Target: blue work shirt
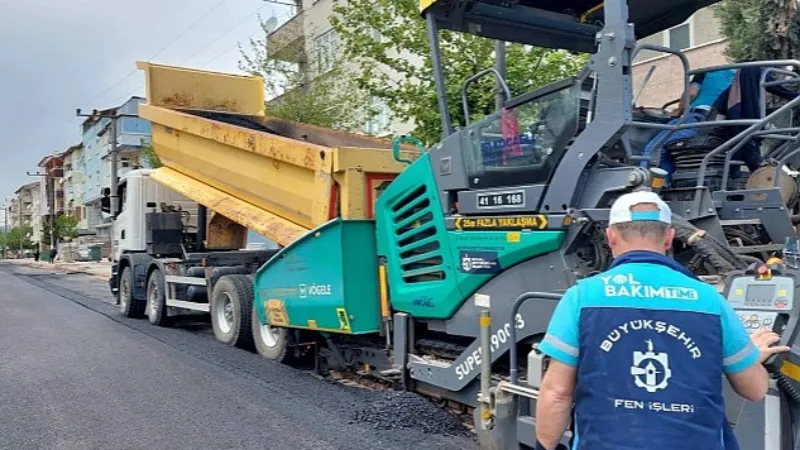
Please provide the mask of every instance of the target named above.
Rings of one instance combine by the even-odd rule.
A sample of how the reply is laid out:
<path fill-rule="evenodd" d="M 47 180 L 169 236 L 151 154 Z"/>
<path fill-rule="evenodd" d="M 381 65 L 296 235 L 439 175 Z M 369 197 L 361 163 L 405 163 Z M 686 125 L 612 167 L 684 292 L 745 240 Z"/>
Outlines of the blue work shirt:
<path fill-rule="evenodd" d="M 739 372 L 758 362 L 759 353 L 734 311 L 714 287 L 700 281 L 672 260 L 656 253 L 636 251 L 623 254 L 607 272 L 581 281 L 569 290 L 558 304 L 539 350 L 554 359 L 578 369 L 575 396 L 575 435 L 573 449 L 607 450 L 624 448 L 630 450 L 669 450 L 691 448 L 710 450 L 735 448 L 736 444 L 726 418 L 722 391 L 724 375 Z"/>
<path fill-rule="evenodd" d="M 691 102 L 691 108 L 702 107 L 711 108 L 722 94 L 731 86 L 734 80 L 736 72 L 735 70 L 720 70 L 716 71 L 710 72 L 701 75 L 700 77 L 696 77 L 692 84 L 697 85 L 699 88 L 698 96 Z"/>

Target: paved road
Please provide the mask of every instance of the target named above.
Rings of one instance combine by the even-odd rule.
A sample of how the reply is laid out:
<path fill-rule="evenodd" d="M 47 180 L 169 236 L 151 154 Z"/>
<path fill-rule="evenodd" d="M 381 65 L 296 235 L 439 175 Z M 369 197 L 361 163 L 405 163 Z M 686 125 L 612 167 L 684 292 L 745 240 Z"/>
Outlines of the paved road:
<path fill-rule="evenodd" d="M 116 314 L 114 307 L 97 296 L 105 289 L 101 281 L 80 275 L 57 275 L 30 269 L 0 266 L 0 448 L 17 450 L 130 449 L 297 449 L 380 449 L 384 450 L 473 449 L 478 447 L 471 438 L 427 434 L 415 429 L 381 430 L 353 419 L 355 412 L 386 397 L 382 394 L 330 383 L 302 371 L 263 360 L 253 353 L 224 346 L 210 338 L 207 324 L 169 328 L 152 327 L 144 321 L 124 319 Z"/>

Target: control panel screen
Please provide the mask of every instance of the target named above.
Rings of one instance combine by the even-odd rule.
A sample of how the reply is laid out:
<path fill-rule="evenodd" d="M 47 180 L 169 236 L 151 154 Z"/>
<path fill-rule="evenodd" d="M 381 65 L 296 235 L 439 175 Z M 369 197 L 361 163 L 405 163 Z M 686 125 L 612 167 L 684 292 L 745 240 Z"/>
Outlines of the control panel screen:
<path fill-rule="evenodd" d="M 776 285 L 772 284 L 752 284 L 747 287 L 746 294 L 745 305 L 750 306 L 772 306 L 775 296 Z"/>

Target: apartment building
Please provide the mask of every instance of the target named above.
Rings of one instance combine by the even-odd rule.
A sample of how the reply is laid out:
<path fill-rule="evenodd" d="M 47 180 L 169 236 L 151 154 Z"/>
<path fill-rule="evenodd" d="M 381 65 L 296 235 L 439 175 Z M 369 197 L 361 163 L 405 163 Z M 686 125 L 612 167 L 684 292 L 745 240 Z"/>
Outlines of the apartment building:
<path fill-rule="evenodd" d="M 64 182 L 64 163 L 66 152 L 46 156 L 38 164 L 39 170 L 40 184 L 39 189 L 41 209 L 38 210 L 37 218 L 39 221 L 40 239 L 39 241 L 40 251 L 44 252 L 51 248 L 50 236 L 41 236 L 41 230 L 44 224 L 65 213 Z M 36 235 L 36 228 L 33 233 Z"/>
<path fill-rule="evenodd" d="M 79 202 L 84 206 L 85 219 L 83 228 L 93 233 L 108 235 L 110 221 L 101 215 L 101 202 L 103 188 L 111 186 L 111 150 L 113 141 L 110 134 L 110 119 L 93 116 L 86 119 L 81 126 L 83 148 L 80 171 L 83 175 Z M 151 126 L 149 121 L 135 117 L 122 117 L 117 120 L 117 165 L 118 177 L 133 169 L 147 166 L 140 158 L 141 147 L 151 142 Z M 146 100 L 140 97 L 131 97 L 128 101 L 117 107 L 101 111 L 99 115 L 121 114 L 138 115 L 138 106 Z"/>
<path fill-rule="evenodd" d="M 42 230 L 41 220 L 42 208 L 40 188 L 40 181 L 36 181 L 22 186 L 14 193 L 16 197 L 12 201 L 10 219 L 9 225 L 13 227 L 32 227 L 33 231 L 31 238 L 32 242 L 40 242 Z"/>
<path fill-rule="evenodd" d="M 14 193 L 16 197 L 13 203 L 16 207 L 12 214 L 15 219 L 14 226 L 33 226 L 34 215 L 38 215 L 40 202 L 38 202 L 40 185 L 39 180 L 22 186 Z"/>
<path fill-rule="evenodd" d="M 639 41 L 683 51 L 687 58 L 692 69 L 726 64 L 730 60 L 724 55 L 727 41 L 721 33 L 721 28 L 712 6 L 698 11 L 682 24 Z M 636 104 L 651 107 L 659 107 L 680 97 L 683 89 L 682 63 L 676 56 L 648 51 L 642 51 L 634 61 L 634 92 L 638 92 L 651 68 L 655 68 Z"/>
<path fill-rule="evenodd" d="M 298 69 L 311 84 L 314 78 L 331 70 L 340 56 L 340 43 L 336 32 L 332 29 L 330 21 L 336 0 L 296 0 L 292 18 L 270 33 L 267 39 L 267 49 L 272 58 L 296 64 Z M 383 136 L 408 133 L 412 128 L 411 124 L 394 119 L 390 108 L 381 99 L 373 99 L 371 109 L 376 113 L 370 117 L 365 117 L 362 132 L 372 135 Z M 345 65 L 347 70 L 357 71 L 358 67 L 351 65 Z M 381 39 L 377 34 L 372 38 Z M 272 101 L 280 101 L 279 97 Z"/>
<path fill-rule="evenodd" d="M 14 228 L 19 226 L 20 222 L 20 218 L 19 214 L 20 206 L 17 198 L 12 198 L 9 203 L 7 207 L 6 214 L 8 214 L 8 224 L 9 228 Z"/>
<path fill-rule="evenodd" d="M 85 207 L 82 202 L 85 164 L 84 151 L 82 144 L 78 144 L 71 147 L 64 152 L 64 166 L 63 181 L 62 185 L 64 194 L 64 212 L 76 218 L 78 222 L 78 234 L 84 234 L 88 232 L 88 220 L 86 216 Z"/>

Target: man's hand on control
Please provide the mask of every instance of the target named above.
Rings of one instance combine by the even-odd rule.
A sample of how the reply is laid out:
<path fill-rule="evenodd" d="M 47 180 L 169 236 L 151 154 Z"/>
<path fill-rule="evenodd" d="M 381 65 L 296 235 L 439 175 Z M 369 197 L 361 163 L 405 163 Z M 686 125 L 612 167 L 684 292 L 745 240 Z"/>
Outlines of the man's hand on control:
<path fill-rule="evenodd" d="M 751 338 L 754 345 L 759 349 L 760 353 L 758 361 L 760 363 L 764 363 L 767 359 L 773 355 L 790 351 L 790 347 L 786 346 L 772 346 L 780 341 L 780 336 L 776 333 L 768 329 L 762 329 L 751 334 Z"/>

